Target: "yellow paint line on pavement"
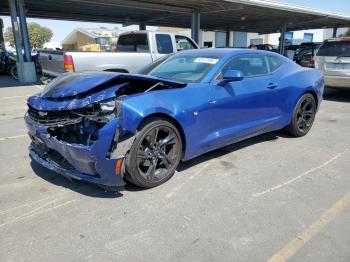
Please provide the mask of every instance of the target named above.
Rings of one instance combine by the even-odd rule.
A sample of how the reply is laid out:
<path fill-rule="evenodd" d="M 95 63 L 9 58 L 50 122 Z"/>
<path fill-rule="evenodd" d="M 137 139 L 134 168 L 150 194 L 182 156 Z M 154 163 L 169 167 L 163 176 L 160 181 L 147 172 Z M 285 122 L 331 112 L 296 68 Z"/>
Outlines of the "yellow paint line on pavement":
<path fill-rule="evenodd" d="M 350 205 L 350 192 L 347 192 L 343 197 L 338 200 L 335 204 L 321 215 L 319 219 L 314 222 L 304 231 L 295 238 L 269 259 L 268 262 L 282 262 L 286 261 L 290 258 L 301 248 L 309 241 L 312 239 L 324 228 L 333 220 L 346 208 Z"/>

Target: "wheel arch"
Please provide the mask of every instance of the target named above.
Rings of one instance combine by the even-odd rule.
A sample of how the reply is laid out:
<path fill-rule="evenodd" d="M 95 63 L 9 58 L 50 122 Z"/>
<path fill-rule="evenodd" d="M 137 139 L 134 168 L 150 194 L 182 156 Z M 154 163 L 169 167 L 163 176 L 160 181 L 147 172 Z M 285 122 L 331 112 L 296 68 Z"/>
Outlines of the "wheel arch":
<path fill-rule="evenodd" d="M 148 115 L 141 120 L 137 127 L 138 132 L 142 127 L 143 125 L 156 119 L 163 119 L 173 124 L 178 130 L 180 134 L 182 142 L 182 159 L 184 155 L 186 148 L 186 138 L 184 130 L 181 124 L 173 117 L 167 114 L 163 113 L 153 113 L 149 115 Z"/>
<path fill-rule="evenodd" d="M 309 91 L 304 92 L 303 96 L 305 94 L 311 94 L 315 100 L 316 104 L 316 108 L 318 108 L 319 104 L 318 97 L 315 91 L 311 90 L 307 90 Z"/>
<path fill-rule="evenodd" d="M 110 72 L 123 73 L 129 73 L 128 70 L 124 69 L 115 68 L 117 69 L 113 68 L 110 68 L 112 69 L 107 69 L 103 70 L 106 72 Z"/>

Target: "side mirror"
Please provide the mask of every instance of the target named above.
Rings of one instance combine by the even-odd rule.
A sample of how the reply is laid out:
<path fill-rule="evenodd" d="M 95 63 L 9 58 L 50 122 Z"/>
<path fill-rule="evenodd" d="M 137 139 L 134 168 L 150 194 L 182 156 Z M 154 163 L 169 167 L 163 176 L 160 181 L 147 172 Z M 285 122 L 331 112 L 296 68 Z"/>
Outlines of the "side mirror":
<path fill-rule="evenodd" d="M 243 80 L 244 76 L 242 72 L 239 70 L 228 70 L 224 72 L 223 71 L 222 80 L 217 84 L 220 86 L 225 86 L 227 83 L 232 82 L 239 81 Z"/>

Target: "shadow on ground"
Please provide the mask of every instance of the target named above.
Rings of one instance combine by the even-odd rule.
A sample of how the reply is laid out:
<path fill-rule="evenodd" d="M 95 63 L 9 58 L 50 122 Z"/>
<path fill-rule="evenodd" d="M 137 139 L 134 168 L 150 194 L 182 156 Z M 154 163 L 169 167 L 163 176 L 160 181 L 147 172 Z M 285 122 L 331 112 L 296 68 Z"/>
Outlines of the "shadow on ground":
<path fill-rule="evenodd" d="M 338 102 L 346 102 L 350 103 L 350 89 L 336 89 L 326 88 L 323 96 L 324 100 Z"/>
<path fill-rule="evenodd" d="M 107 191 L 99 187 L 98 186 L 75 180 L 70 180 L 38 164 L 34 161 L 32 161 L 31 164 L 32 169 L 38 176 L 47 181 L 57 186 L 64 187 L 71 190 L 90 197 L 103 198 L 117 198 L 123 196 L 122 192 L 113 192 Z M 220 157 L 246 147 L 252 146 L 252 145 L 264 142 L 277 140 L 280 137 L 289 137 L 287 134 L 281 131 L 278 131 L 265 134 L 230 145 L 207 153 L 185 162 L 181 162 L 177 169 L 178 172 L 182 172 L 190 168 L 203 163 L 209 160 Z M 127 183 L 124 190 L 130 192 L 134 192 L 146 190 L 133 185 L 134 184 Z"/>
<path fill-rule="evenodd" d="M 31 86 L 32 84 L 22 84 L 17 81 L 19 80 L 16 80 L 13 78 L 7 75 L 3 74 L 0 73 L 0 88 L 16 87 L 23 86 Z M 38 76 L 38 81 L 35 83 L 34 84 L 41 85 L 43 84 L 39 78 Z"/>

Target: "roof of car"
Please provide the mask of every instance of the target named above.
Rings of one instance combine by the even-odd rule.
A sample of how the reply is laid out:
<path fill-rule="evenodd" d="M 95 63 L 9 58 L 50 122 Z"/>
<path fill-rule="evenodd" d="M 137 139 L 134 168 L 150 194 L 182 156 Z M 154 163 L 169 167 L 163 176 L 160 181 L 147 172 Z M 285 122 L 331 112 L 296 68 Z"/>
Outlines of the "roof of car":
<path fill-rule="evenodd" d="M 350 41 L 350 37 L 341 37 L 337 38 L 333 38 L 327 39 L 323 42 L 339 42 L 337 41 L 342 42 L 348 42 Z"/>
<path fill-rule="evenodd" d="M 255 54 L 253 53 L 268 54 L 276 54 L 271 52 L 263 50 L 256 50 L 245 48 L 206 48 L 204 49 L 194 49 L 181 51 L 180 53 L 188 53 L 200 55 L 211 55 L 222 56 L 230 54 L 245 54 L 250 53 Z"/>

